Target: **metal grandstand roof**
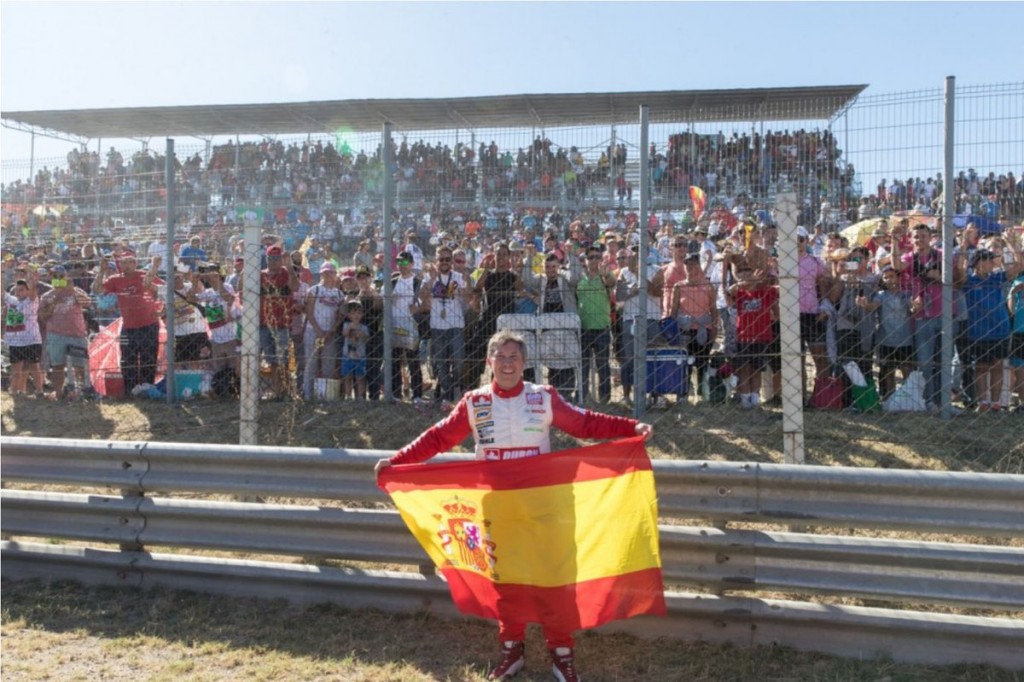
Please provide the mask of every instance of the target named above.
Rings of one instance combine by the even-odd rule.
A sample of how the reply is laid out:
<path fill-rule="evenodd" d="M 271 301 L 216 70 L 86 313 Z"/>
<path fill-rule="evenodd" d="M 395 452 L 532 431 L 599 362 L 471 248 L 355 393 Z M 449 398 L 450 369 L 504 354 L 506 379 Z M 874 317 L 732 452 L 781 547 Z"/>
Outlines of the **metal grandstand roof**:
<path fill-rule="evenodd" d="M 435 99 L 373 99 L 269 104 L 189 106 L 1 112 L 4 126 L 91 138 L 139 138 L 163 136 L 272 135 L 335 132 L 339 130 L 366 132 L 379 130 L 384 122 L 391 122 L 396 130 L 411 130 L 515 128 L 637 123 L 639 105 L 649 105 L 651 122 L 707 122 L 830 119 L 852 102 L 867 85 L 813 87 L 563 94 L 531 94 Z"/>

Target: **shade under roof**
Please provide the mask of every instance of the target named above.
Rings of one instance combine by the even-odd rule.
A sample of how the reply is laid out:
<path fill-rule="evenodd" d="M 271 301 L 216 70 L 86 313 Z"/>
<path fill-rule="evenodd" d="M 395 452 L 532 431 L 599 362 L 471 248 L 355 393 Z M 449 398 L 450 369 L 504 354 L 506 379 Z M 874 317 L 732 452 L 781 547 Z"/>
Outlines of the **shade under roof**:
<path fill-rule="evenodd" d="M 529 94 L 437 99 L 375 99 L 240 105 L 218 105 L 0 112 L 4 126 L 28 130 L 50 131 L 89 139 L 138 138 L 173 136 L 268 135 L 379 131 L 385 122 L 391 122 L 395 130 L 421 131 L 442 129 L 553 128 L 561 126 L 637 123 L 639 105 L 648 105 L 651 122 L 710 122 L 830 119 L 850 104 L 867 85 L 813 87 L 563 94 Z"/>

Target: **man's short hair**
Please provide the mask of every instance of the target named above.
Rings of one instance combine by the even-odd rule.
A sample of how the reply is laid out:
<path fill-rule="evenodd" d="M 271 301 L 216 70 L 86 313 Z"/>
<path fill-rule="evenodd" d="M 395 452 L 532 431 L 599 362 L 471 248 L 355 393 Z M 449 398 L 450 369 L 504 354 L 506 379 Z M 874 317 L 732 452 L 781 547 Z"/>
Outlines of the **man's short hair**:
<path fill-rule="evenodd" d="M 516 343 L 519 347 L 522 356 L 525 362 L 527 358 L 527 348 L 524 338 L 517 332 L 510 330 L 498 330 L 489 340 L 487 346 L 487 357 L 493 356 L 499 348 L 507 343 Z"/>

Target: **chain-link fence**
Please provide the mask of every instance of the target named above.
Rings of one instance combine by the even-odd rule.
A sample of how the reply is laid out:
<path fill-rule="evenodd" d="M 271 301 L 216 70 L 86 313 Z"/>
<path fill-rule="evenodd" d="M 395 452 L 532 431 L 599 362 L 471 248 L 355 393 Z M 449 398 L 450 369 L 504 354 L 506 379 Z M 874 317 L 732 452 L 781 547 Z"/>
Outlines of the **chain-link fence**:
<path fill-rule="evenodd" d="M 426 424 L 487 378 L 485 343 L 499 327 L 520 330 L 528 344 L 527 379 L 554 384 L 568 401 L 654 421 L 666 454 L 747 459 L 790 457 L 824 462 L 939 467 L 974 457 L 986 467 L 1019 471 L 1022 452 L 1008 412 L 1021 402 L 1021 183 L 1012 171 L 1024 167 L 1024 84 L 957 88 L 953 185 L 956 238 L 951 266 L 942 265 L 945 100 L 942 90 L 862 97 L 847 105 L 808 102 L 807 115 L 774 112 L 770 102 L 715 111 L 651 111 L 649 126 L 580 124 L 555 128 L 426 131 L 392 130 L 389 157 L 380 131 L 178 144 L 173 160 L 174 230 L 168 252 L 166 157 L 147 147 L 73 151 L 66 159 L 3 161 L 4 287 L 13 291 L 5 309 L 6 433 L 390 447 L 395 423 Z M 174 394 L 167 405 L 160 354 L 166 290 L 173 282 Z M 43 320 L 38 373 L 17 315 Z M 954 362 L 942 363 L 940 322 L 944 312 L 954 322 Z M 20 395 L 87 399 L 73 406 Z"/>

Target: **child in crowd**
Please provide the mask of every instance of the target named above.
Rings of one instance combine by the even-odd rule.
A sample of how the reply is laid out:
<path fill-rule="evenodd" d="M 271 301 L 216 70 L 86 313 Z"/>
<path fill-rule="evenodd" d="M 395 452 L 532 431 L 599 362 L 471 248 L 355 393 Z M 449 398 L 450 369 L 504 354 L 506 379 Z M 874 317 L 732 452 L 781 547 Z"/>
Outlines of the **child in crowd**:
<path fill-rule="evenodd" d="M 901 288 L 899 275 L 891 265 L 885 265 L 882 270 L 882 288 L 872 295 L 866 309 L 869 312 L 879 311 L 876 335 L 879 366 L 879 391 L 882 398 L 886 398 L 896 389 L 896 371 L 899 370 L 901 379 L 905 381 L 914 367 L 913 327 L 911 322 L 912 304 L 909 292 Z"/>
<path fill-rule="evenodd" d="M 367 359 L 367 342 L 369 338 L 369 328 L 362 323 L 363 309 L 362 304 L 358 301 L 350 301 L 345 305 L 346 320 L 342 327 L 342 360 L 341 375 L 343 383 L 342 390 L 342 398 L 348 398 L 351 394 L 353 398 L 362 399 L 366 391 Z"/>

